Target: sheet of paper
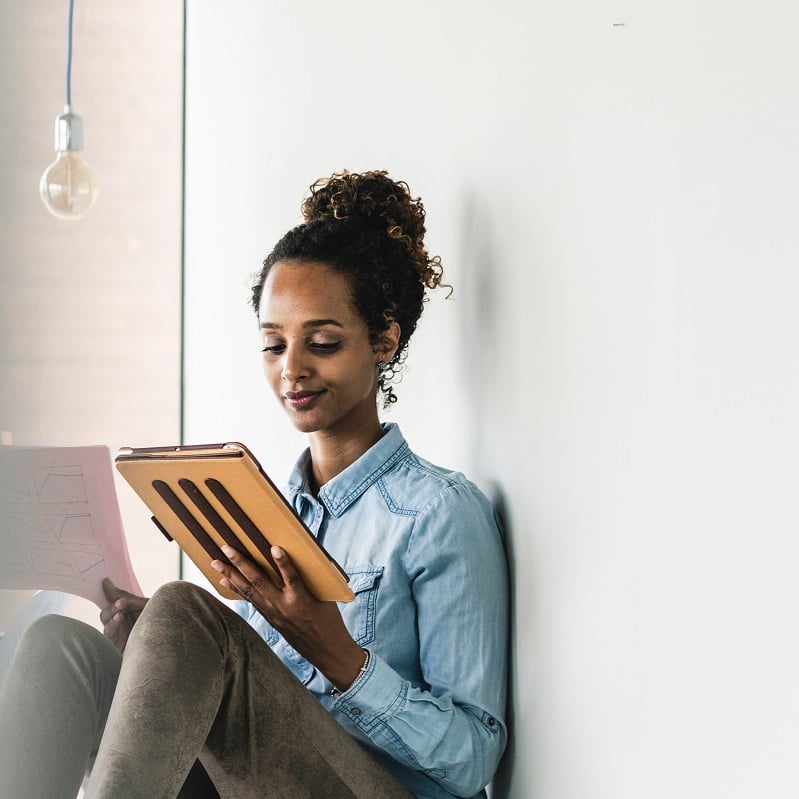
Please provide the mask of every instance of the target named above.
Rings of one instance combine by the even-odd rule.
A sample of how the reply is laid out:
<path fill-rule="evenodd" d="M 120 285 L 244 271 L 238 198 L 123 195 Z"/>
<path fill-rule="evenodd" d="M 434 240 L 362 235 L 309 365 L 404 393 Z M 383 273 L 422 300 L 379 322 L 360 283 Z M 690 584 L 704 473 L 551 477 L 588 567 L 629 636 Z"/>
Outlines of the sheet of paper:
<path fill-rule="evenodd" d="M 104 446 L 82 447 L 0 447 L 0 588 L 29 589 L 50 589 L 85 597 L 103 608 L 107 603 L 101 585 L 103 577 L 109 577 L 120 587 L 140 595 L 141 591 L 130 562 L 113 477 L 110 450 Z"/>

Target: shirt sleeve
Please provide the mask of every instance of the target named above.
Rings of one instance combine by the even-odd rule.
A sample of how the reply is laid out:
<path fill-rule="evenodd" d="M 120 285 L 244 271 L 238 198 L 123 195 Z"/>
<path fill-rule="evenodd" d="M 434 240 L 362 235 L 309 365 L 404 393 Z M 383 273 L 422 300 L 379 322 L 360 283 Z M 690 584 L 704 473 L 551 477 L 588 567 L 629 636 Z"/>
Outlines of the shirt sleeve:
<path fill-rule="evenodd" d="M 507 671 L 508 606 L 506 562 L 499 531 L 489 501 L 470 485 L 454 484 L 436 496 L 418 517 L 405 555 L 417 608 L 421 668 L 425 684 L 414 685 L 373 654 L 365 672 L 333 705 L 381 749 L 400 762 L 427 775 L 447 791 L 461 797 L 473 797 L 491 780 L 506 744 L 507 730 L 504 719 Z"/>

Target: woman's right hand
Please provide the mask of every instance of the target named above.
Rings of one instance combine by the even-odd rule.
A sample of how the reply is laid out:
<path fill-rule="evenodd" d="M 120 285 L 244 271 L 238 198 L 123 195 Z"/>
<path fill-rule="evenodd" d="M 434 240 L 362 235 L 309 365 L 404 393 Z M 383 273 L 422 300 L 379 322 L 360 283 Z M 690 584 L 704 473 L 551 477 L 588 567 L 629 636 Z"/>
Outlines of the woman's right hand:
<path fill-rule="evenodd" d="M 123 589 L 118 588 L 109 578 L 105 578 L 102 584 L 103 590 L 110 604 L 101 610 L 100 619 L 103 625 L 103 632 L 120 652 L 123 653 L 132 628 L 148 601 L 146 597 L 139 597 Z"/>

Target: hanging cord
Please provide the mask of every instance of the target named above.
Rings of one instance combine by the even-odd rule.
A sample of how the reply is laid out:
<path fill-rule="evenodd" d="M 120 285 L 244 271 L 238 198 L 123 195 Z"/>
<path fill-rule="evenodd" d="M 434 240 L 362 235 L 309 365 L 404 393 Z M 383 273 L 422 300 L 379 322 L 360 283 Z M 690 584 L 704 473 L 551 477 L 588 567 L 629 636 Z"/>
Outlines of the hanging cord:
<path fill-rule="evenodd" d="M 69 109 L 71 106 L 71 79 L 72 57 L 73 31 L 74 0 L 69 0 L 68 13 L 68 28 L 67 51 L 66 86 L 66 104 Z"/>

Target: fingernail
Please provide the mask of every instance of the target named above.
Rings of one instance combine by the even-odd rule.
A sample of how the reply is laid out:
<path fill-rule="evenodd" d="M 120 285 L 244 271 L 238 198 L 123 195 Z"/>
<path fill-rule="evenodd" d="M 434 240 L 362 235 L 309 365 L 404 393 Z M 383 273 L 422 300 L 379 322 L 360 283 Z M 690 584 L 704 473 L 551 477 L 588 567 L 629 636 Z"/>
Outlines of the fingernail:
<path fill-rule="evenodd" d="M 222 547 L 223 554 L 224 553 L 227 557 L 231 557 L 235 555 L 236 551 L 235 549 L 228 545 L 226 545 Z"/>
<path fill-rule="evenodd" d="M 274 545 L 271 549 L 271 553 L 274 559 L 279 559 L 283 557 L 283 553 L 282 549 Z"/>
<path fill-rule="evenodd" d="M 211 562 L 211 567 L 217 571 L 222 572 L 224 568 L 224 566 L 220 561 L 216 560 Z"/>

